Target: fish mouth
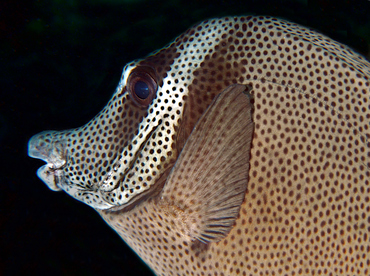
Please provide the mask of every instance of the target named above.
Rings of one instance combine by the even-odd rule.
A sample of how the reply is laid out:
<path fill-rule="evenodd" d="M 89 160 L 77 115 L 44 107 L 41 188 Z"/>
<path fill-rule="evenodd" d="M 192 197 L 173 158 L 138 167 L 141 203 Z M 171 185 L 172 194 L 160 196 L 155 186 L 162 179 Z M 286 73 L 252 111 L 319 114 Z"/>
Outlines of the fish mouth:
<path fill-rule="evenodd" d="M 63 185 L 64 173 L 62 169 L 66 166 L 66 155 L 65 144 L 61 141 L 55 140 L 53 132 L 49 131 L 45 131 L 31 137 L 28 143 L 28 155 L 33 158 L 39 159 L 45 161 L 47 164 L 40 167 L 37 171 L 37 175 L 51 190 L 56 191 L 60 191 L 62 190 L 61 186 Z"/>

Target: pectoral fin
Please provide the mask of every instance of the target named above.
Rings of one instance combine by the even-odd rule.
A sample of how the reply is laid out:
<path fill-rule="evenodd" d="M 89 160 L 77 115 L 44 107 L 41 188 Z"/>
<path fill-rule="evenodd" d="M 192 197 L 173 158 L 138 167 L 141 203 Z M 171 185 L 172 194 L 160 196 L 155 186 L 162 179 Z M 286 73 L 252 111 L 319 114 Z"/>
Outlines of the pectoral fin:
<path fill-rule="evenodd" d="M 174 225 L 180 233 L 187 236 L 191 239 L 197 239 L 203 242 L 218 241 L 229 233 L 238 214 L 245 195 L 248 179 L 250 150 L 254 127 L 252 120 L 250 99 L 244 92 L 247 88 L 242 85 L 232 85 L 223 91 L 212 103 L 196 124 L 167 180 L 162 192 L 159 204 L 164 211 L 173 216 Z"/>

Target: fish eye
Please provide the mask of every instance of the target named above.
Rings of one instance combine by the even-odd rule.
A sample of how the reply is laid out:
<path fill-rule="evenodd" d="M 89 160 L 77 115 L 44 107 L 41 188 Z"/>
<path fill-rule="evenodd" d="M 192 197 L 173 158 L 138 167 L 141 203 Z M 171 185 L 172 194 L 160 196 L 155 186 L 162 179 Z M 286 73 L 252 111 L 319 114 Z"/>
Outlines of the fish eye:
<path fill-rule="evenodd" d="M 147 98 L 148 98 L 150 91 L 149 92 L 149 87 L 147 83 L 143 81 L 137 81 L 134 88 L 134 92 L 140 99 L 145 100 Z"/>
<path fill-rule="evenodd" d="M 127 85 L 129 93 L 131 97 L 135 104 L 141 107 L 147 107 L 152 101 L 156 94 L 158 88 L 157 81 L 155 75 L 154 69 L 150 67 L 146 66 L 139 66 L 132 71 L 128 78 Z"/>

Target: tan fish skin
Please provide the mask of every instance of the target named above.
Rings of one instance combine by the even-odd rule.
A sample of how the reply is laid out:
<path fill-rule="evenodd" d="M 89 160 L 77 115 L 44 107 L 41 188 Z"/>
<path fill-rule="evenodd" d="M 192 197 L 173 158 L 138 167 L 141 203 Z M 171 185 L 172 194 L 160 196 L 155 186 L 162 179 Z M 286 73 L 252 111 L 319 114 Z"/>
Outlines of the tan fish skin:
<path fill-rule="evenodd" d="M 129 64 L 113 97 L 104 110 L 85 126 L 64 132 L 45 132 L 35 136 L 29 142 L 29 155 L 44 160 L 48 163 L 39 170 L 39 176 L 54 190 L 63 189 L 74 197 L 94 207 L 105 220 L 157 275 L 370 275 L 370 269 L 370 73 L 370 63 L 346 47 L 314 31 L 282 20 L 266 17 L 230 17 L 210 20 L 193 27 L 168 46 L 146 58 Z M 234 192 L 229 172 L 238 162 L 219 161 L 216 169 L 206 171 L 202 164 L 215 159 L 212 155 L 213 138 L 217 133 L 222 136 L 230 125 L 236 129 L 231 132 L 230 142 L 245 134 L 246 147 L 240 149 L 246 161 L 242 170 L 248 172 L 244 201 L 238 199 L 242 184 Z M 194 137 L 204 138 L 205 151 L 202 162 L 184 163 L 185 156 L 198 147 Z M 229 105 L 213 99 L 217 96 L 229 98 L 236 90 L 242 98 L 221 116 L 216 114 L 220 104 L 222 110 Z M 205 131 L 202 136 L 195 126 L 197 122 L 210 130 L 209 120 L 202 114 L 211 114 L 222 131 Z M 149 97 L 133 95 L 137 80 L 144 80 L 149 86 Z M 247 122 L 234 124 L 229 123 L 239 105 Z M 221 148 L 214 148 L 220 158 L 239 151 L 225 145 Z M 231 84 L 246 84 L 250 98 L 239 93 L 245 89 Z M 221 175 L 226 186 L 215 181 Z M 218 229 L 213 233 L 208 232 L 213 224 Z M 253 138 L 244 133 L 243 129 L 252 132 Z M 187 168 L 191 174 L 178 173 Z M 201 189 L 204 182 L 208 189 Z"/>

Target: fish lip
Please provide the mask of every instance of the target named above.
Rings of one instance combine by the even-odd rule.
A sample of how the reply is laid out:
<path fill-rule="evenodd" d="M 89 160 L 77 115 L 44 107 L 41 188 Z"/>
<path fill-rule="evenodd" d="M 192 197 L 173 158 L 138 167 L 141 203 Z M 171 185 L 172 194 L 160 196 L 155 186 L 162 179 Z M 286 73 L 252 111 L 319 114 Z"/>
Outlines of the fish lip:
<path fill-rule="evenodd" d="M 61 174 L 62 170 L 53 168 L 53 164 L 47 163 L 47 164 L 40 167 L 37 171 L 37 175 L 49 188 L 50 189 L 54 191 L 60 191 L 63 189 L 58 184 L 60 183 L 60 179 L 62 179 Z"/>
<path fill-rule="evenodd" d="M 30 157 L 42 160 L 47 163 L 39 168 L 37 171 L 37 175 L 51 190 L 56 191 L 61 191 L 63 183 L 64 175 L 63 168 L 67 165 L 65 143 L 62 141 L 56 141 L 53 138 L 50 142 L 45 142 L 43 138 L 51 131 L 45 131 L 31 137 L 28 143 L 28 154 Z"/>

